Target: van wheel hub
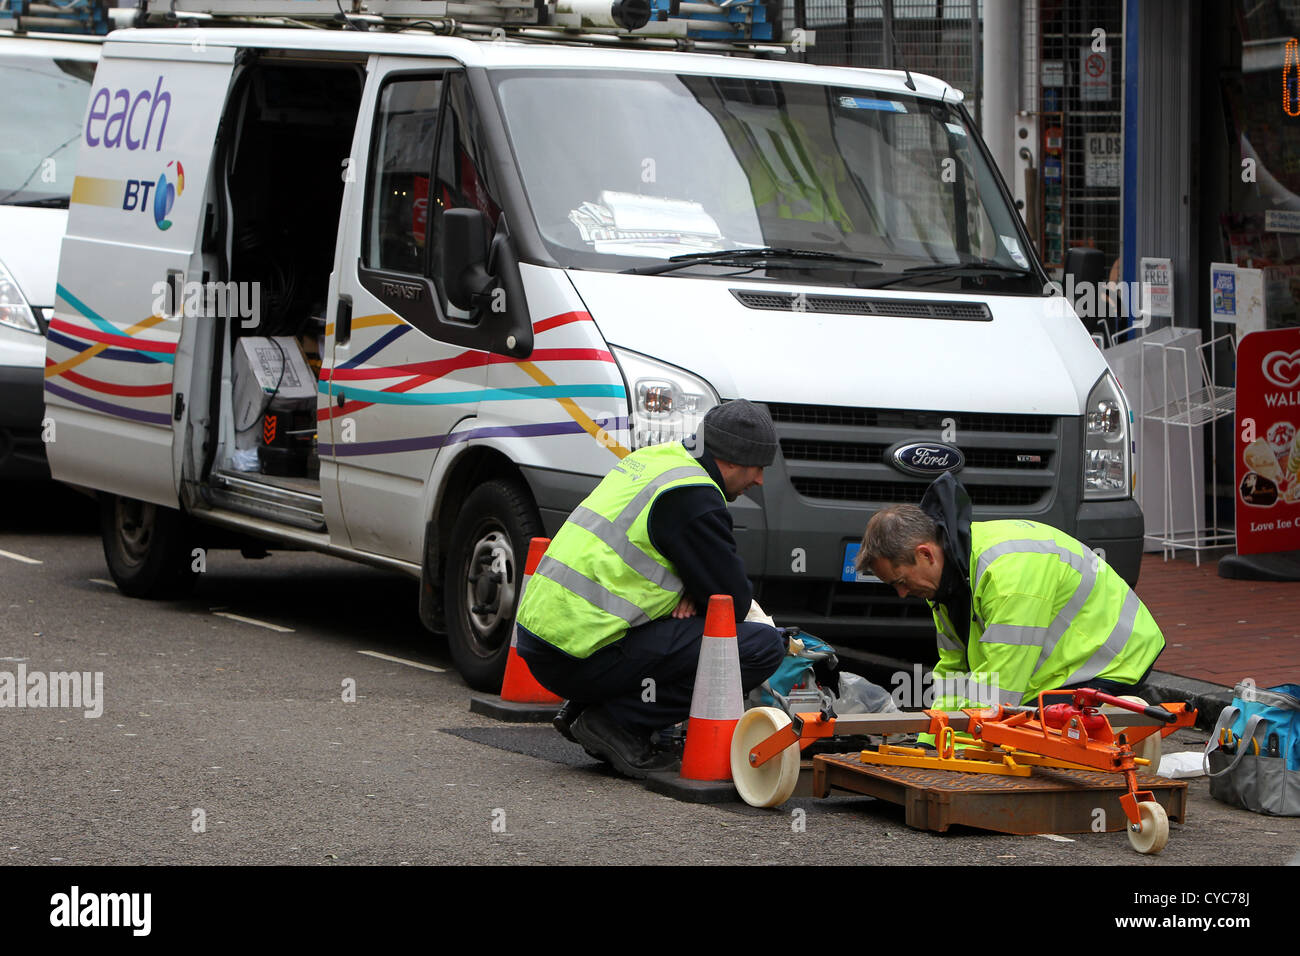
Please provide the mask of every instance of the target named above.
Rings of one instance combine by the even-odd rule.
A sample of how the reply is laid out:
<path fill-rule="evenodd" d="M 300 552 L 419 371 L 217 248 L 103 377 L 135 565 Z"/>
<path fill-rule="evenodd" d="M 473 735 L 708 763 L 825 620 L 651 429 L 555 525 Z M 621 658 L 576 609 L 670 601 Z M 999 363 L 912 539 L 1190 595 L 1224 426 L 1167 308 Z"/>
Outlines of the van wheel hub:
<path fill-rule="evenodd" d="M 148 555 L 152 544 L 155 522 L 155 506 L 150 503 L 120 497 L 116 498 L 116 526 L 123 559 L 132 566 L 142 564 Z"/>
<path fill-rule="evenodd" d="M 504 608 L 507 612 L 514 607 L 515 588 L 514 571 L 509 540 L 502 532 L 494 531 L 480 538 L 474 547 L 469 566 L 467 589 L 470 622 L 480 637 L 487 637 L 500 625 Z"/>

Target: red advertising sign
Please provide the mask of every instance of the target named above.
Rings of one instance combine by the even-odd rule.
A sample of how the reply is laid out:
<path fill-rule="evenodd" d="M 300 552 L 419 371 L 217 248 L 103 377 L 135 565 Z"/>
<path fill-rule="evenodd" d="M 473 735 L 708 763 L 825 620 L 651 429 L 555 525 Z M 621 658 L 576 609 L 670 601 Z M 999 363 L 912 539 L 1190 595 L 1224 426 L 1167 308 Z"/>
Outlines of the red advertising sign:
<path fill-rule="evenodd" d="M 1236 526 L 1237 552 L 1241 554 L 1273 552 L 1300 548 L 1300 328 L 1252 332 L 1239 341 L 1237 360 L 1235 468 L 1236 490 Z"/>

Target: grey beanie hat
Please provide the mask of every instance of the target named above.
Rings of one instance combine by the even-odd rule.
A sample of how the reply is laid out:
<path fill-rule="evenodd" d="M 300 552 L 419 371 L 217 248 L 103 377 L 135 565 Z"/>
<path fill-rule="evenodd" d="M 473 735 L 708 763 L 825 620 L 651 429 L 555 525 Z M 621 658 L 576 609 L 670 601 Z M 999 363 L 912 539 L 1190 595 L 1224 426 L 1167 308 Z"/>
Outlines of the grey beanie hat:
<path fill-rule="evenodd" d="M 777 438 L 775 428 L 768 412 L 763 408 L 743 399 L 736 399 L 714 407 L 705 415 L 702 425 L 704 446 L 714 457 L 741 466 L 769 466 L 776 460 Z"/>

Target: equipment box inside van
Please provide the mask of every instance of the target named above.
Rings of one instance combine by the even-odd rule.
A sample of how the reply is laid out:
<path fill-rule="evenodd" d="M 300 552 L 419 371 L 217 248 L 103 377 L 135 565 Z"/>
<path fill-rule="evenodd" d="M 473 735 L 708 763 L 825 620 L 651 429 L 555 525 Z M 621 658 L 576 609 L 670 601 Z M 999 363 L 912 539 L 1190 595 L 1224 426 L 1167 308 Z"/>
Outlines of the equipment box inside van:
<path fill-rule="evenodd" d="M 957 468 L 980 516 L 1040 518 L 1090 542 L 1132 581 L 1137 571 L 1143 522 L 1131 495 L 1129 416 L 1122 393 L 1069 305 L 1048 286 L 1009 198 L 952 87 L 929 77 L 746 58 L 469 40 L 423 33 L 214 28 L 119 31 L 106 43 L 90 100 L 54 315 L 63 335 L 49 344 L 46 400 L 58 434 L 49 454 L 56 477 L 103 492 L 105 548 L 115 582 L 131 595 L 176 589 L 191 577 L 190 547 L 218 531 L 352 558 L 422 578 L 421 617 L 448 634 L 456 662 L 471 685 L 496 689 L 530 536 L 554 531 L 601 476 L 639 444 L 686 438 L 715 403 L 741 396 L 768 406 L 782 450 L 762 486 L 732 505 L 742 555 L 769 613 L 829 638 L 932 634 L 928 616 L 851 572 L 852 550 L 870 513 L 886 502 L 916 501 L 935 474 Z M 251 338 L 292 344 L 315 378 L 310 421 L 291 428 L 319 463 L 316 473 L 238 468 L 239 449 L 274 444 L 273 425 L 237 415 L 234 362 Z"/>

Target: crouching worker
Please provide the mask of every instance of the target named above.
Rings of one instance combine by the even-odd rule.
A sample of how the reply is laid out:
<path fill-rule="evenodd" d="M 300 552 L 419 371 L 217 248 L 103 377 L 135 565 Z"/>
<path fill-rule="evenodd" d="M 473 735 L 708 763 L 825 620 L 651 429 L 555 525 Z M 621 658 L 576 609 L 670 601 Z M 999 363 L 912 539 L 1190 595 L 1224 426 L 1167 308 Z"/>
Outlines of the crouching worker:
<path fill-rule="evenodd" d="M 1165 644 L 1154 618 L 1122 578 L 1097 554 L 1064 532 L 1029 520 L 971 521 L 971 505 L 965 491 L 951 474 L 944 474 L 931 485 L 919 505 L 895 505 L 875 514 L 868 522 L 857 560 L 857 570 L 872 572 L 901 596 L 923 597 L 930 605 L 938 632 L 939 662 L 934 669 L 935 709 L 948 710 L 993 705 L 1035 704 L 1040 690 L 1088 687 L 1118 696 L 1136 693 Z"/>
<path fill-rule="evenodd" d="M 764 467 L 774 462 L 777 444 L 774 426 L 764 409 L 741 399 L 712 408 L 702 420 L 702 450 L 696 458 L 681 442 L 643 447 L 624 458 L 573 512 L 553 540 L 529 582 L 518 611 L 518 651 L 542 685 L 568 700 L 556 725 L 591 753 L 632 778 L 673 767 L 674 757 L 651 746 L 651 734 L 688 718 L 709 596 L 729 594 L 734 602 L 742 684 L 746 693 L 772 675 L 785 655 L 784 637 L 771 625 L 744 621 L 753 594 L 736 547 L 727 503 L 762 481 Z"/>

